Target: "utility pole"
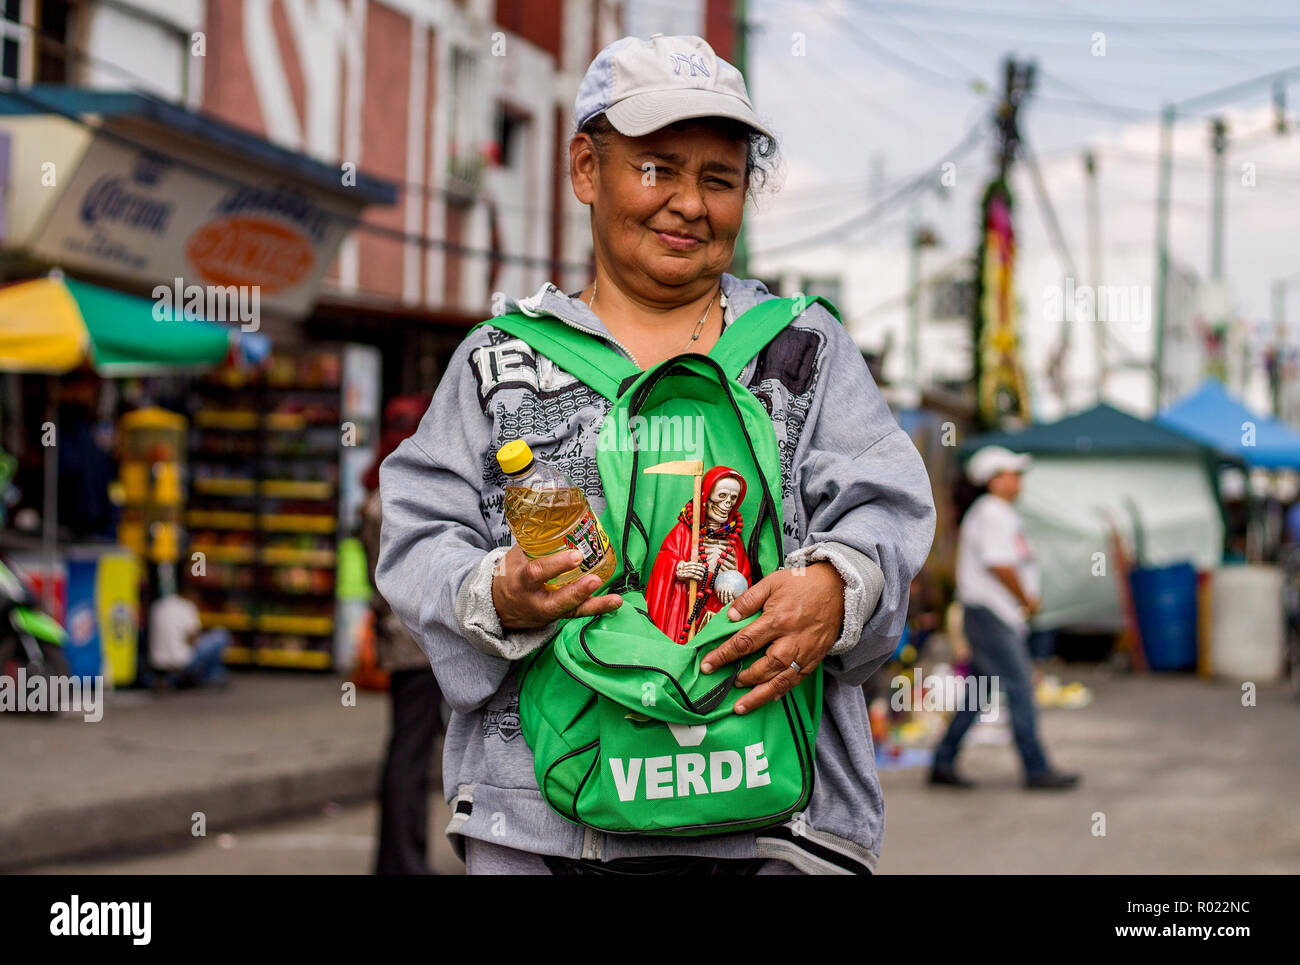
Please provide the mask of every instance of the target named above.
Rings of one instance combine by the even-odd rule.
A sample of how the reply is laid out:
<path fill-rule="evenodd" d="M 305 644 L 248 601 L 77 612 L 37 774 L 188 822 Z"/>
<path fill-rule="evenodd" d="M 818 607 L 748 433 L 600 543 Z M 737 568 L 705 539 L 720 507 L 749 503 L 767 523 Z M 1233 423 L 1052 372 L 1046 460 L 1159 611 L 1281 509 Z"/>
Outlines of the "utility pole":
<path fill-rule="evenodd" d="M 1285 351 L 1285 298 L 1287 283 L 1284 278 L 1273 281 L 1271 288 L 1272 313 L 1274 332 L 1274 355 L 1271 370 L 1272 410 L 1274 417 L 1283 418 L 1281 391 L 1281 374 Z"/>
<path fill-rule="evenodd" d="M 1286 131 L 1285 108 L 1285 84 L 1300 73 L 1300 67 L 1292 67 L 1268 76 L 1258 77 L 1199 95 L 1179 102 L 1166 104 L 1161 113 L 1160 150 L 1158 169 L 1156 242 L 1156 319 L 1154 377 L 1153 381 L 1155 406 L 1158 410 L 1163 400 L 1164 378 L 1164 344 L 1168 310 L 1169 228 L 1173 127 L 1179 109 L 1190 111 L 1233 98 L 1271 81 L 1273 87 L 1275 111 L 1278 115 L 1276 125 L 1279 133 Z"/>
<path fill-rule="evenodd" d="M 906 382 L 917 394 L 918 406 L 922 389 L 920 367 L 920 348 L 922 281 L 922 253 L 924 248 L 937 246 L 938 240 L 935 232 L 921 223 L 921 201 L 918 195 L 913 198 L 910 213 L 908 230 L 909 240 L 908 285 L 908 314 L 909 328 L 907 348 L 907 365 Z"/>
<path fill-rule="evenodd" d="M 996 118 L 1000 139 L 998 158 L 999 164 L 999 178 L 1004 180 L 1011 164 L 1016 156 L 1019 144 L 1018 112 L 1022 103 L 1034 89 L 1036 66 L 1033 60 L 1021 65 L 1009 56 L 1004 63 L 1004 96 L 998 107 Z"/>
<path fill-rule="evenodd" d="M 747 71 L 747 39 L 748 25 L 746 0 L 732 0 L 732 20 L 734 35 L 733 64 L 745 79 L 751 101 L 754 95 L 752 81 Z M 748 248 L 745 228 L 743 224 L 736 240 L 730 272 L 740 278 L 748 277 Z"/>
<path fill-rule="evenodd" d="M 1227 126 L 1222 116 L 1211 119 L 1211 146 L 1214 152 L 1214 156 L 1211 191 L 1212 197 L 1212 216 L 1210 250 L 1210 278 L 1216 282 L 1221 282 L 1223 278 L 1224 214 L 1225 179 L 1226 171 Z"/>
<path fill-rule="evenodd" d="M 909 240 L 908 278 L 908 317 L 909 325 L 906 381 L 910 388 L 917 393 L 916 406 L 920 406 L 920 378 L 919 365 L 921 248 L 920 225 L 920 212 L 921 204 L 919 195 L 915 195 L 911 203 L 908 228 Z"/>
<path fill-rule="evenodd" d="M 1282 367 L 1287 354 L 1286 335 L 1286 298 L 1288 289 L 1300 281 L 1300 271 L 1284 277 L 1273 281 L 1271 287 L 1272 316 L 1274 327 L 1274 363 L 1271 381 L 1273 409 L 1274 415 L 1285 420 L 1291 415 L 1291 395 L 1283 391 Z"/>
<path fill-rule="evenodd" d="M 1088 234 L 1089 262 L 1089 284 L 1093 287 L 1094 293 L 1098 291 L 1102 282 L 1102 266 L 1099 191 L 1098 186 L 1096 155 L 1090 150 L 1084 153 L 1086 221 Z M 1096 399 L 1099 404 L 1103 400 L 1105 384 L 1107 377 L 1106 330 L 1099 303 L 1094 300 L 1094 321 L 1096 352 Z"/>
<path fill-rule="evenodd" d="M 1156 320 L 1153 392 L 1154 408 L 1158 411 L 1163 403 L 1164 377 L 1164 348 L 1168 313 L 1169 225 L 1172 172 L 1172 140 L 1176 109 L 1171 103 L 1162 110 L 1160 134 L 1160 154 L 1158 168 L 1156 242 Z"/>

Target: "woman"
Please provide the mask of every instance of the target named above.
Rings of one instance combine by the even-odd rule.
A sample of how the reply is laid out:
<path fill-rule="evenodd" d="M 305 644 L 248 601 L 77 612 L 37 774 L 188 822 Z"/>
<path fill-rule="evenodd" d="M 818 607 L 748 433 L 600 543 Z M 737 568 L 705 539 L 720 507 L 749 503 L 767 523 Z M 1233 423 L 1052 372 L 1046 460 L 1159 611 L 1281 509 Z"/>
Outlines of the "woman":
<path fill-rule="evenodd" d="M 706 657 L 705 672 L 760 650 L 764 652 L 738 679 L 751 690 L 734 705 L 739 714 L 780 696 L 820 664 L 826 669 L 813 796 L 807 810 L 785 825 L 753 833 L 687 838 L 605 835 L 568 822 L 550 810 L 537 790 L 532 753 L 520 734 L 515 663 L 547 641 L 558 618 L 603 613 L 622 604 L 616 595 L 593 596 L 599 577 L 589 576 L 551 593 L 543 582 L 578 562 L 571 553 L 529 561 L 511 541 L 502 514 L 503 481 L 493 455 L 502 442 L 523 436 L 538 455 L 567 472 L 602 512 L 605 502 L 596 463 L 598 429 L 610 403 L 519 341 L 488 325 L 476 330 L 458 349 L 416 434 L 387 459 L 380 474 L 385 514 L 378 586 L 423 646 L 454 711 L 445 743 L 444 774 L 453 816 L 447 831 L 472 873 L 720 873 L 871 872 L 883 837 L 883 807 L 859 684 L 893 651 L 904 621 L 910 580 L 928 554 L 935 516 L 927 475 L 915 447 L 894 422 L 852 340 L 830 314 L 816 304 L 793 320 L 743 372 L 740 379 L 769 407 L 781 457 L 786 561 L 732 603 L 733 619 L 762 610 L 764 614 Z M 607 342 L 644 370 L 685 351 L 708 353 L 726 327 L 769 294 L 761 284 L 726 275 L 741 227 L 746 196 L 761 181 L 775 148 L 772 136 L 753 114 L 741 75 L 696 37 L 619 40 L 596 56 L 578 92 L 570 154 L 572 189 L 590 211 L 596 278 L 573 296 L 549 284 L 505 310 L 554 316 Z"/>

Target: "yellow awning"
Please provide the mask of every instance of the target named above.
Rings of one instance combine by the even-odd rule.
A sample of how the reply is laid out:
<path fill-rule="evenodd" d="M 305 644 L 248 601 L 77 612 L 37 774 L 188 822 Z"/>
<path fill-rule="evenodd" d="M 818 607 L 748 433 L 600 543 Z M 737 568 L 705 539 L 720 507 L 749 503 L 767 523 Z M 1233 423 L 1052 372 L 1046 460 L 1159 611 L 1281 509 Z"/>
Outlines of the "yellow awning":
<path fill-rule="evenodd" d="M 61 280 L 44 278 L 0 288 L 0 371 L 61 373 L 77 368 L 86 360 L 90 352 L 89 336 L 78 305 Z"/>

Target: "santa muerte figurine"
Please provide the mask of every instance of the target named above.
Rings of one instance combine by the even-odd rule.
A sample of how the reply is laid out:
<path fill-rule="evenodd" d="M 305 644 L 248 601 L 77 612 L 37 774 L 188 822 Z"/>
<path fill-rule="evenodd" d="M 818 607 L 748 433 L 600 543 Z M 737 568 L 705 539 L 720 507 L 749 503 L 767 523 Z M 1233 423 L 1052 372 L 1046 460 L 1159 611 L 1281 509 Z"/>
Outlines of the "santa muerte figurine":
<path fill-rule="evenodd" d="M 646 593 L 649 617 L 673 641 L 684 644 L 711 618 L 748 586 L 751 572 L 743 541 L 743 519 L 739 508 L 745 497 L 746 484 L 739 472 L 724 466 L 713 467 L 701 479 L 702 463 L 663 464 L 645 471 L 677 473 L 680 465 L 695 478 L 694 498 L 685 505 L 663 543 L 654 562 Z"/>

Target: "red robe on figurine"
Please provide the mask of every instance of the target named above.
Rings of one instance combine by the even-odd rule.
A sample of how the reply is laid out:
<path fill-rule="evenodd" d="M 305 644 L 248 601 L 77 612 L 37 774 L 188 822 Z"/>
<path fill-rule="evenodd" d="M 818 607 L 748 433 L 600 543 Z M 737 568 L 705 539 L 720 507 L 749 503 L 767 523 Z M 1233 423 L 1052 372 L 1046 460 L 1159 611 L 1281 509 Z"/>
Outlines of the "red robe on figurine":
<path fill-rule="evenodd" d="M 701 511 L 704 518 L 700 524 L 698 549 L 694 560 L 707 566 L 704 578 L 699 580 L 693 621 L 698 631 L 703 615 L 720 611 L 725 603 L 711 587 L 720 570 L 734 568 L 749 582 L 751 572 L 743 541 L 743 520 L 739 508 L 744 499 L 747 485 L 738 471 L 719 465 L 705 474 L 701 487 Z M 692 502 L 688 501 L 663 543 L 653 565 L 646 592 L 647 609 L 652 622 L 675 642 L 685 643 L 690 624 L 687 611 L 690 581 L 678 575 L 679 564 L 691 561 Z M 710 565 L 709 541 L 723 544 L 721 551 Z M 717 491 L 719 481 L 733 479 L 738 486 L 727 486 Z"/>

